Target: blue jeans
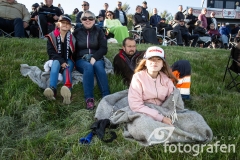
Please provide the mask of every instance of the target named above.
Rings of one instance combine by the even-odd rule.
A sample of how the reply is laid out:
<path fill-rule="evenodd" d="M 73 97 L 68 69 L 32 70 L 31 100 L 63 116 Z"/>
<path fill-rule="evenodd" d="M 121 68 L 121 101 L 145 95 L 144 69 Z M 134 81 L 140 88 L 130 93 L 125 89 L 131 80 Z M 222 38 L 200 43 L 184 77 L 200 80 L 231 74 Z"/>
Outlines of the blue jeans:
<path fill-rule="evenodd" d="M 23 20 L 20 18 L 16 18 L 12 20 L 5 19 L 0 17 L 0 28 L 6 32 L 10 32 L 14 31 L 15 33 L 14 32 L 15 37 L 25 37 L 25 33 L 23 25 Z"/>
<path fill-rule="evenodd" d="M 50 87 L 55 87 L 53 88 L 57 89 L 58 77 L 59 72 L 61 68 L 60 62 L 57 60 L 53 60 L 52 67 L 51 65 L 50 78 Z M 67 62 L 69 66 L 69 73 L 70 81 L 72 84 L 72 73 L 74 66 L 74 64 L 72 60 L 70 59 L 69 58 Z M 65 84 L 66 80 L 66 69 L 64 69 L 62 74 L 63 76 L 63 84 Z"/>
<path fill-rule="evenodd" d="M 105 64 L 103 60 L 99 60 L 94 63 L 94 65 L 82 59 L 78 59 L 76 63 L 76 68 L 79 72 L 83 74 L 83 81 L 84 97 L 86 101 L 89 98 L 94 98 L 93 94 L 94 86 L 94 73 L 96 76 L 97 82 L 103 97 L 110 94 L 107 75 L 105 71 Z"/>

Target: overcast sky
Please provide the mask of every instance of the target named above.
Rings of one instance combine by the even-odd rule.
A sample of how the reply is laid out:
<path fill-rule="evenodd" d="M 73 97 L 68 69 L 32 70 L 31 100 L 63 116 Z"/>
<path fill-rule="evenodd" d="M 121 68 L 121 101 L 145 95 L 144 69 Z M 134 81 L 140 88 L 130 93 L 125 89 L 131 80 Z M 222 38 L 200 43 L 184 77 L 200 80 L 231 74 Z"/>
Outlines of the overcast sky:
<path fill-rule="evenodd" d="M 146 0 L 148 5 L 148 10 L 152 10 L 153 8 L 157 8 L 160 13 L 164 10 L 166 10 L 174 15 L 177 11 L 178 7 L 179 4 L 183 5 L 184 10 L 187 6 L 196 7 L 201 7 L 202 0 L 181 0 L 183 1 L 175 0 Z M 56 6 L 60 3 L 64 10 L 66 14 L 72 14 L 73 9 L 75 8 L 79 8 L 77 9 L 82 10 L 82 1 L 78 0 L 53 0 L 53 5 Z M 108 2 L 109 6 L 109 10 L 113 10 L 117 7 L 116 6 L 118 0 L 114 1 L 106 0 L 87 0 L 90 4 L 90 11 L 94 12 L 97 16 L 98 14 L 100 9 L 103 9 L 103 4 Z M 119 0 L 123 3 L 122 4 L 126 3 L 130 5 L 130 9 L 129 13 L 135 13 L 135 9 L 137 5 L 141 5 L 143 1 L 131 0 L 125 1 L 127 0 Z M 31 11 L 31 8 L 32 4 L 37 3 L 43 2 L 45 0 L 37 0 L 39 1 L 33 0 L 16 0 L 20 3 L 25 4 L 29 11 Z M 206 7 L 206 1 L 205 3 L 204 7 L 205 5 Z"/>

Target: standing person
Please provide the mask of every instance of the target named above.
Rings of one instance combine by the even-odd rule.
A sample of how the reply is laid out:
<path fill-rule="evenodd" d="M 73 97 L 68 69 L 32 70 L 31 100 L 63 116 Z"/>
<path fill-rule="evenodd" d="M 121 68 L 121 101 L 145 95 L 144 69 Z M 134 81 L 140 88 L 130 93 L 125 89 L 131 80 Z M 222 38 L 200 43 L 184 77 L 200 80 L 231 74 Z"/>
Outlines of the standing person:
<path fill-rule="evenodd" d="M 188 10 L 188 14 L 186 15 L 186 19 L 188 19 L 188 20 L 187 24 L 189 33 L 191 33 L 192 34 L 195 27 L 195 24 L 198 19 L 197 17 L 193 15 L 193 8 L 189 8 Z"/>
<path fill-rule="evenodd" d="M 114 11 L 115 18 L 119 20 L 123 26 L 127 26 L 128 22 L 126 15 L 127 14 L 123 11 L 122 6 L 122 2 L 120 1 L 117 2 L 117 7 Z"/>
<path fill-rule="evenodd" d="M 147 2 L 145 1 L 143 1 L 142 6 L 142 16 L 143 14 L 146 18 L 148 22 L 150 17 L 149 15 L 149 12 L 147 10 L 148 6 L 147 8 Z"/>
<path fill-rule="evenodd" d="M 174 17 L 174 21 L 178 23 L 179 21 L 185 18 L 185 17 L 182 12 L 183 8 L 182 5 L 179 5 L 178 7 L 178 11 L 175 15 Z"/>
<path fill-rule="evenodd" d="M 158 12 L 156 8 L 153 9 L 153 14 L 150 18 L 150 25 L 153 27 L 158 27 L 156 26 L 160 23 L 161 19 L 161 16 L 160 16 L 157 14 Z"/>
<path fill-rule="evenodd" d="M 82 11 L 78 12 L 76 16 L 76 23 L 79 23 L 77 24 L 81 23 L 81 17 L 82 13 L 89 10 L 89 6 L 90 7 L 88 2 L 87 1 L 83 1 L 82 4 Z M 75 28 L 79 28 L 80 26 L 79 25 Z"/>
<path fill-rule="evenodd" d="M 25 33 L 24 29 L 28 27 L 29 25 L 30 18 L 30 14 L 25 5 L 19 3 L 14 0 L 4 0 L 0 1 L 0 29 L 1 29 L 7 32 L 12 32 L 12 31 L 16 32 L 14 34 L 15 37 L 25 37 Z"/>
<path fill-rule="evenodd" d="M 173 91 L 175 83 L 176 85 L 178 81 L 172 73 L 170 68 L 165 59 L 165 54 L 162 48 L 155 46 L 153 46 L 148 48 L 144 56 L 144 59 L 142 59 L 136 68 L 129 88 L 128 95 L 128 100 L 130 109 L 134 112 L 138 112 L 143 113 L 153 118 L 154 120 L 162 122 L 169 125 L 172 125 L 172 121 L 169 117 L 165 117 L 156 110 L 148 107 L 143 103 L 151 103 L 160 106 Z"/>
<path fill-rule="evenodd" d="M 60 15 L 62 15 L 62 14 L 61 10 L 57 7 L 53 6 L 53 0 L 45 0 L 45 4 L 41 7 L 41 5 L 39 8 L 36 17 L 35 15 L 35 19 L 37 22 L 39 18 L 40 22 L 40 26 L 42 31 L 43 36 L 51 32 L 55 29 L 55 24 L 58 20 Z"/>
<path fill-rule="evenodd" d="M 104 27 L 106 27 L 109 32 L 113 34 L 114 34 L 114 38 L 119 42 L 117 43 L 122 43 L 123 40 L 127 37 L 129 37 L 129 35 L 127 27 L 122 25 L 120 21 L 119 20 L 114 18 L 114 13 L 111 11 L 107 11 L 106 14 L 106 19 L 104 21 Z"/>
<path fill-rule="evenodd" d="M 58 78 L 59 72 L 61 72 L 63 76 L 63 83 L 65 84 L 68 75 L 70 79 L 70 83 L 72 82 L 72 78 L 71 74 L 74 67 L 74 63 L 72 59 L 72 54 L 74 53 L 75 43 L 75 39 L 72 35 L 70 31 L 71 27 L 71 20 L 70 16 L 69 16 L 65 14 L 65 15 L 60 16 L 57 24 L 57 28 L 52 32 L 45 37 L 48 37 L 47 46 L 47 51 L 49 56 L 49 60 L 53 60 L 50 73 L 50 85 L 48 89 L 47 87 L 43 93 L 47 98 L 51 100 L 55 100 L 56 99 L 57 89 Z M 62 86 L 61 91 L 61 95 L 63 98 L 63 103 L 66 104 L 70 104 L 71 102 L 71 93 L 72 87 Z M 66 69 L 68 69 L 69 76 L 67 73 Z"/>
<path fill-rule="evenodd" d="M 95 15 L 89 11 L 84 11 L 81 17 L 82 26 L 74 31 L 74 35 L 76 39 L 76 68 L 79 72 L 83 74 L 83 82 L 84 96 L 86 104 L 86 109 L 90 110 L 94 109 L 94 97 L 93 93 L 94 87 L 94 75 L 96 76 L 97 82 L 103 97 L 110 93 L 108 84 L 108 80 L 107 75 L 105 71 L 105 65 L 104 61 L 103 56 L 107 54 L 107 41 L 102 29 L 95 26 Z"/>
<path fill-rule="evenodd" d="M 108 3 L 104 3 L 104 9 L 99 11 L 99 16 L 100 14 L 103 18 L 103 21 L 105 19 L 106 15 L 106 11 L 108 11 L 108 7 L 109 7 Z"/>
<path fill-rule="evenodd" d="M 64 13 L 64 12 L 63 8 L 62 8 L 60 3 L 59 2 L 58 7 L 61 11 L 63 15 Z"/>
<path fill-rule="evenodd" d="M 215 27 L 215 29 L 218 29 L 218 25 L 217 20 L 215 17 L 216 12 L 215 14 L 215 12 L 211 12 L 210 17 L 207 18 L 207 24 L 208 24 L 207 28 L 209 31 L 210 27 L 210 24 L 213 23 Z"/>
<path fill-rule="evenodd" d="M 135 68 L 138 62 L 143 58 L 143 54 L 144 52 L 137 51 L 136 41 L 133 38 L 129 37 L 127 38 L 125 38 L 122 44 L 122 48 L 116 56 L 115 56 L 113 61 L 114 73 L 122 76 L 124 84 L 125 84 L 128 86 L 130 85 L 132 77 L 134 73 Z"/>
<path fill-rule="evenodd" d="M 203 8 L 201 12 L 201 14 L 199 14 L 198 19 L 198 20 L 202 21 L 202 25 L 204 29 L 207 29 L 207 25 L 208 25 L 206 16 L 207 10 L 207 8 Z"/>

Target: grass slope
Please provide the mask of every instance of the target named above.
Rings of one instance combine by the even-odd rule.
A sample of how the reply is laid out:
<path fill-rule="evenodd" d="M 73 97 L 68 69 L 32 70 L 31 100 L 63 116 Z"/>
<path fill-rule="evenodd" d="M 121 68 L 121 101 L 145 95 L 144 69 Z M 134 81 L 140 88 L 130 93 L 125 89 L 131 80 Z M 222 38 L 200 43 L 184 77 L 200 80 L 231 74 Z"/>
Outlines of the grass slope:
<path fill-rule="evenodd" d="M 197 156 L 193 156 L 194 152 L 187 153 L 175 152 L 177 153 L 164 152 L 163 145 L 157 145 L 149 147 L 140 146 L 136 143 L 131 141 L 125 140 L 122 135 L 122 126 L 115 130 L 118 136 L 117 140 L 111 143 L 105 143 L 94 137 L 90 146 L 79 145 L 78 140 L 83 137 L 90 131 L 89 127 L 94 121 L 94 112 L 85 110 L 85 105 L 83 97 L 83 89 L 81 84 L 74 86 L 73 93 L 73 102 L 69 105 L 62 105 L 58 86 L 58 97 L 56 101 L 47 101 L 43 94 L 43 90 L 41 89 L 28 78 L 24 77 L 20 74 L 20 64 L 27 64 L 31 66 L 37 66 L 43 69 L 43 64 L 48 58 L 46 51 L 46 41 L 35 39 L 17 39 L 13 38 L 9 39 L 0 38 L 0 120 L 0 159 L 214 159 L 240 159 L 240 155 L 238 153 L 240 149 L 240 123 L 239 102 L 240 94 L 233 90 L 229 91 L 224 89 L 225 85 L 222 80 L 229 53 L 229 51 L 223 50 L 216 50 L 196 48 L 176 47 L 163 47 L 166 53 L 167 60 L 171 65 L 175 60 L 185 59 L 189 60 L 192 66 L 192 81 L 191 92 L 192 100 L 185 103 L 186 108 L 199 112 L 204 118 L 212 129 L 214 134 L 214 139 L 212 144 L 218 140 L 222 144 L 235 144 L 236 148 L 235 152 L 223 153 L 214 150 L 212 154 L 208 152 L 206 147 Z M 127 88 L 122 84 L 121 78 L 115 75 L 109 75 L 109 83 L 112 94 L 113 93 Z M 107 56 L 111 61 L 121 46 L 120 44 L 109 44 L 109 48 Z M 95 98 L 99 103 L 101 96 L 99 89 L 95 87 Z M 142 44 L 138 46 L 138 50 L 144 50 L 151 45 Z M 229 82 L 229 75 L 227 79 Z"/>

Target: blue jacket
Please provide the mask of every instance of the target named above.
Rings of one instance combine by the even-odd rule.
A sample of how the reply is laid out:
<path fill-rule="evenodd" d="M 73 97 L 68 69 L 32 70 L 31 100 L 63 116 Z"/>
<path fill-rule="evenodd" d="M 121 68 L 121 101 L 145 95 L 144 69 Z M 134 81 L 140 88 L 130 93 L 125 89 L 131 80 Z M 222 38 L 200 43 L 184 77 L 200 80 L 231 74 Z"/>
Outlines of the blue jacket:
<path fill-rule="evenodd" d="M 150 25 L 153 27 L 157 27 L 157 25 L 161 20 L 161 16 L 160 16 L 156 14 L 154 16 L 153 14 L 150 18 Z"/>
<path fill-rule="evenodd" d="M 228 36 L 230 33 L 229 29 L 225 26 L 221 26 L 223 27 L 220 27 L 219 31 L 221 35 L 224 35 Z"/>

